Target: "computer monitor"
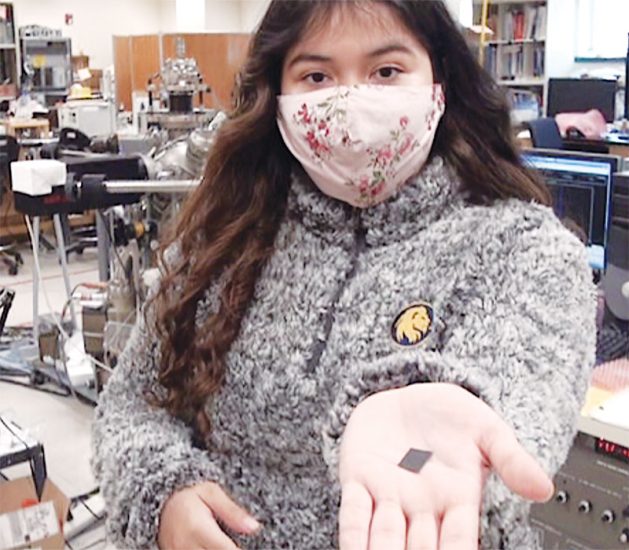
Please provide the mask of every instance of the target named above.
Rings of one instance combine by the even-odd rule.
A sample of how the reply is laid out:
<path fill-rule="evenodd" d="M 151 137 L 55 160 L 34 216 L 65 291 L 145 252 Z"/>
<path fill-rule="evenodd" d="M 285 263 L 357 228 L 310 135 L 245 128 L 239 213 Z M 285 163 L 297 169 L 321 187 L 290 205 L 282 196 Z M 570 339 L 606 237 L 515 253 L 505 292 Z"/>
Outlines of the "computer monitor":
<path fill-rule="evenodd" d="M 576 223 L 585 233 L 590 266 L 597 270 L 605 270 L 607 263 L 607 248 L 611 211 L 613 174 L 619 171 L 620 157 L 609 155 L 600 155 L 554 150 L 532 149 L 523 152 L 524 163 L 539 172 L 546 182 L 553 197 L 553 207 L 556 214 L 562 220 L 569 219 Z"/>
<path fill-rule="evenodd" d="M 585 79 L 549 78 L 547 109 L 547 117 L 554 117 L 557 113 L 572 112 L 584 112 L 594 109 L 599 110 L 607 122 L 613 122 L 615 118 L 616 90 L 617 84 L 616 80 L 600 79 Z"/>

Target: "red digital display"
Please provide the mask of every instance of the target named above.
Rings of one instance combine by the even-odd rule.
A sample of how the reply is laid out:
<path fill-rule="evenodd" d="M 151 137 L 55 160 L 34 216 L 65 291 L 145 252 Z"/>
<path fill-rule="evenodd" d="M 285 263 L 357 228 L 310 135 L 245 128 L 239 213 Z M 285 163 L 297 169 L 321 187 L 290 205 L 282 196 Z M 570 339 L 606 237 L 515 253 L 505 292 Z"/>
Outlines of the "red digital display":
<path fill-rule="evenodd" d="M 596 445 L 595 449 L 597 453 L 613 457 L 621 460 L 624 462 L 629 463 L 629 448 L 608 441 L 601 438 L 596 439 Z"/>

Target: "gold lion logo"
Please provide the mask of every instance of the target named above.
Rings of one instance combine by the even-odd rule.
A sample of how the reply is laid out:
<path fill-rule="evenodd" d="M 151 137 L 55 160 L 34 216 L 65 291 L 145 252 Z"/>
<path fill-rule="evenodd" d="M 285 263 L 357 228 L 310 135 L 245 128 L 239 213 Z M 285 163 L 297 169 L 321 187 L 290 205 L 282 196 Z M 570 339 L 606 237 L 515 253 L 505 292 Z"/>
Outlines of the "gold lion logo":
<path fill-rule="evenodd" d="M 422 342 L 430 332 L 433 322 L 433 310 L 428 304 L 415 304 L 407 308 L 398 315 L 392 326 L 392 338 L 399 344 L 405 346 L 413 346 Z"/>

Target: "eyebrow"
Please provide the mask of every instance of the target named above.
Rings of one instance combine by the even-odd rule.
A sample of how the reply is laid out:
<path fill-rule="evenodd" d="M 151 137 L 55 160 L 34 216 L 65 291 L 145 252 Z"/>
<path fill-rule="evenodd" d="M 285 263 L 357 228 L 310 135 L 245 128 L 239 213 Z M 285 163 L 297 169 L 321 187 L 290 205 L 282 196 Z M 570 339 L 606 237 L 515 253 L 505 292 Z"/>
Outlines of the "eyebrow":
<path fill-rule="evenodd" d="M 299 63 L 304 62 L 313 62 L 328 63 L 332 61 L 332 57 L 316 54 L 304 54 L 306 53 L 295 56 L 288 65 L 288 69 L 289 68 Z"/>
<path fill-rule="evenodd" d="M 374 58 L 391 53 L 404 53 L 410 55 L 414 55 L 411 49 L 404 45 L 399 43 L 391 43 L 376 49 L 368 53 L 366 57 Z M 328 63 L 332 61 L 331 57 L 319 54 L 302 53 L 296 56 L 288 63 L 287 67 L 290 68 L 295 65 L 302 62 L 309 62 Z"/>
<path fill-rule="evenodd" d="M 393 53 L 405 53 L 413 56 L 412 50 L 408 47 L 400 43 L 392 43 L 372 51 L 368 55 L 368 57 L 375 58 L 386 54 Z"/>

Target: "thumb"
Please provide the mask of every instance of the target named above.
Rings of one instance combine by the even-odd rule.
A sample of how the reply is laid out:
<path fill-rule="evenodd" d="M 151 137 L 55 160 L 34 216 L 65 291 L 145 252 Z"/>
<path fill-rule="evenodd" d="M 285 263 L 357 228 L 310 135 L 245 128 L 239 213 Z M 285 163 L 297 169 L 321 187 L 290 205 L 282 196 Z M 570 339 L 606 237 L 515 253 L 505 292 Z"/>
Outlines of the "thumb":
<path fill-rule="evenodd" d="M 488 429 L 484 431 L 480 441 L 480 449 L 489 461 L 491 466 L 504 482 L 509 489 L 527 499 L 540 502 L 546 502 L 551 498 L 554 492 L 554 484 L 539 464 L 521 445 L 516 438 L 512 430 L 500 419 L 496 416 Z"/>
<path fill-rule="evenodd" d="M 237 504 L 215 483 L 206 483 L 197 487 L 198 491 L 197 493 L 201 499 L 210 509 L 216 518 L 220 520 L 229 528 L 238 533 L 251 535 L 256 533 L 262 526 L 256 519 L 245 510 Z"/>

